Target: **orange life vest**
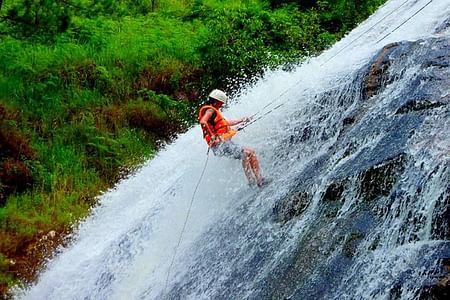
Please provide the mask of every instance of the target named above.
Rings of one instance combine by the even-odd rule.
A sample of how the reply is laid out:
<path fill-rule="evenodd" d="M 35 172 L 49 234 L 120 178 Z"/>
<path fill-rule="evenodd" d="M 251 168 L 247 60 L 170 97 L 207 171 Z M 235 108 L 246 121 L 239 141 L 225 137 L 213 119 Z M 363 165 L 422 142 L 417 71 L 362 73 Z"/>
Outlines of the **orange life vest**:
<path fill-rule="evenodd" d="M 213 133 L 220 136 L 224 140 L 228 140 L 232 138 L 237 132 L 237 131 L 231 128 L 227 121 L 223 116 L 219 110 L 214 107 L 209 105 L 206 105 L 201 107 L 199 111 L 198 118 L 200 121 L 208 109 L 214 110 L 215 116 L 212 122 L 208 121 L 213 129 Z M 209 132 L 205 125 L 202 125 L 203 137 L 209 146 L 212 138 Z"/>

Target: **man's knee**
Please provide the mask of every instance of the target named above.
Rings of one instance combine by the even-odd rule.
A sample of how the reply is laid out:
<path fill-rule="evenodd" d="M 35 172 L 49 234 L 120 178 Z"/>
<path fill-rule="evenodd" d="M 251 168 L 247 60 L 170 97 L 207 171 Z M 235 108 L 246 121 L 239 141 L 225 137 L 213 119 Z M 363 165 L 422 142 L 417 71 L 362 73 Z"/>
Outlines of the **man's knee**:
<path fill-rule="evenodd" d="M 256 153 L 253 149 L 249 148 L 244 148 L 244 152 L 243 150 L 245 156 L 248 157 L 255 156 L 256 154 Z"/>

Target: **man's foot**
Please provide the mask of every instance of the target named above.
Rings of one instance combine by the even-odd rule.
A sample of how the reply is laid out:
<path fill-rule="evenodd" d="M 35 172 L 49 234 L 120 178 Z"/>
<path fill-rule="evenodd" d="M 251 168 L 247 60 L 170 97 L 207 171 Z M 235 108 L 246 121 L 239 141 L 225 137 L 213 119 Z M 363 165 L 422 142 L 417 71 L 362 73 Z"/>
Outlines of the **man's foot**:
<path fill-rule="evenodd" d="M 272 180 L 267 178 L 263 178 L 263 176 L 259 181 L 258 179 L 257 186 L 259 187 L 263 187 L 269 184 Z"/>
<path fill-rule="evenodd" d="M 248 186 L 251 187 L 256 186 L 257 184 L 256 180 L 252 178 L 253 179 L 248 179 Z"/>

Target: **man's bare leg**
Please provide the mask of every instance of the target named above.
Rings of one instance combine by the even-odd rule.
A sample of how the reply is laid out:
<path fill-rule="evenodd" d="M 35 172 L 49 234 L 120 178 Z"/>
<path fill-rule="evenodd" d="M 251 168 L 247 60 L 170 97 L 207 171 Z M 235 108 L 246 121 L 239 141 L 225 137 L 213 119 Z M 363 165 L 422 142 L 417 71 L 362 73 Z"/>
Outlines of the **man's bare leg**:
<path fill-rule="evenodd" d="M 248 156 L 244 151 L 244 156 L 242 160 L 242 164 L 244 171 L 245 175 L 247 178 L 249 184 L 251 185 L 255 183 L 256 183 L 252 173 L 252 168 L 250 160 L 250 156 Z"/>
<path fill-rule="evenodd" d="M 256 183 L 260 186 L 263 182 L 264 179 L 261 175 L 260 167 L 259 163 L 257 159 L 256 152 L 252 149 L 248 148 L 245 148 L 244 151 L 245 157 L 245 161 L 248 161 L 249 169 L 251 169 L 251 173 L 252 171 L 256 179 Z M 246 173 L 247 179 L 250 176 Z M 250 170 L 249 170 L 245 172 L 250 172 Z M 253 178 L 251 174 L 249 175 Z M 245 171 L 245 166 L 244 169 Z"/>

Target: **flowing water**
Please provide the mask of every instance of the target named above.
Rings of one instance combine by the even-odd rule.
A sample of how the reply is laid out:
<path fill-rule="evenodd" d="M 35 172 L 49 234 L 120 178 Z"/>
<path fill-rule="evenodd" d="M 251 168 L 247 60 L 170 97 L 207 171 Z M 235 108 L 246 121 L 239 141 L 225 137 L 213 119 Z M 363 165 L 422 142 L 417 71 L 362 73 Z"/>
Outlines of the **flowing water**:
<path fill-rule="evenodd" d="M 236 142 L 250 146 L 258 152 L 264 176 L 274 180 L 262 190 L 247 186 L 240 162 L 209 155 L 198 125 L 181 135 L 133 175 L 99 197 L 100 204 L 74 233 L 70 245 L 60 251 L 41 274 L 34 286 L 16 292 L 17 299 L 414 299 L 428 296 L 426 288 L 444 276 L 450 255 L 448 220 L 449 216 L 450 178 L 450 90 L 449 80 L 450 0 L 391 0 L 334 47 L 289 72 L 281 70 L 271 72 L 240 94 L 223 113 L 230 118 L 265 112 L 283 104 L 236 136 Z M 392 59 L 380 89 L 366 77 L 372 67 L 387 58 Z M 206 162 L 206 169 L 196 194 L 180 243 L 177 247 L 193 194 Z M 384 56 L 382 49 L 388 43 L 421 40 L 416 43 L 405 42 Z"/>

